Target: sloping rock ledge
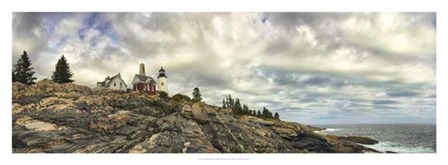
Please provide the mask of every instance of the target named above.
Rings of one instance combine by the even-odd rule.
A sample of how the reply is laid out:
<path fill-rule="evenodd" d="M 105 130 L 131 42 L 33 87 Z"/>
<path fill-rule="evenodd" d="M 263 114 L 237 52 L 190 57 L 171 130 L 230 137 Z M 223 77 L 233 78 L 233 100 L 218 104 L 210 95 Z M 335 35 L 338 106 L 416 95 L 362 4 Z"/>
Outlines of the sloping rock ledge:
<path fill-rule="evenodd" d="M 12 109 L 13 141 L 12 149 L 14 153 L 354 153 L 379 152 L 372 149 L 356 144 L 366 139 L 346 137 L 329 137 L 313 132 L 320 129 L 318 128 L 293 122 L 286 122 L 278 120 L 264 119 L 251 116 L 235 116 L 230 109 L 224 109 L 202 103 L 177 102 L 169 99 L 162 99 L 137 92 L 130 93 L 100 89 L 92 89 L 74 84 L 58 84 L 48 80 L 44 80 L 30 86 L 18 83 L 13 83 Z"/>

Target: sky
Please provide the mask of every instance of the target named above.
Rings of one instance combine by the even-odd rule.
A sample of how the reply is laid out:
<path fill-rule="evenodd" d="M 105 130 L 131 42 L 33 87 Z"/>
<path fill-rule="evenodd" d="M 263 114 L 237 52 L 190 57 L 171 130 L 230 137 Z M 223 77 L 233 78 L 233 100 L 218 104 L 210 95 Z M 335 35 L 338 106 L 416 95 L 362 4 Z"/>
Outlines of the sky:
<path fill-rule="evenodd" d="M 224 97 L 230 94 L 251 108 L 260 109 L 264 107 L 279 113 L 282 120 L 293 121 L 309 124 L 411 123 L 436 123 L 436 13 L 426 13 L 274 13 L 135 13 L 13 13 L 12 65 L 16 63 L 23 51 L 27 51 L 38 80 L 50 78 L 58 59 L 64 54 L 74 74 L 75 83 L 95 88 L 97 81 L 103 81 L 105 77 L 121 73 L 122 77 L 131 88 L 134 75 L 138 73 L 140 63 L 146 64 L 146 74 L 156 78 L 161 65 L 166 71 L 170 96 L 179 93 L 190 96 L 194 87 L 199 87 L 205 102 L 220 106 Z"/>

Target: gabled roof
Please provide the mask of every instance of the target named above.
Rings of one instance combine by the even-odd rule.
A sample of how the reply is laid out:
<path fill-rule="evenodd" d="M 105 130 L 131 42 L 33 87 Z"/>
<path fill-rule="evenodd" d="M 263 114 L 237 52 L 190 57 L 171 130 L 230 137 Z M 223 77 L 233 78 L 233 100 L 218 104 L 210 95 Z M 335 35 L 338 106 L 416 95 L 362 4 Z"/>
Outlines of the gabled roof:
<path fill-rule="evenodd" d="M 135 76 L 141 81 L 145 81 L 151 77 L 148 76 L 140 75 L 136 74 Z"/>
<path fill-rule="evenodd" d="M 99 86 L 104 87 L 105 85 L 105 81 L 101 82 L 97 82 L 97 86 Z"/>
<path fill-rule="evenodd" d="M 117 78 L 123 83 L 126 88 L 127 86 L 127 85 L 123 79 L 122 80 L 121 75 L 119 72 L 118 74 L 114 76 L 109 78 L 110 77 L 106 77 L 104 81 L 100 82 L 98 82 L 96 83 L 102 86 L 100 87 L 110 87 L 110 86 L 112 82 L 112 80 L 116 79 Z"/>
<path fill-rule="evenodd" d="M 140 83 L 143 83 L 156 84 L 155 80 L 152 77 L 143 75 L 136 74 L 133 81 L 133 85 Z"/>

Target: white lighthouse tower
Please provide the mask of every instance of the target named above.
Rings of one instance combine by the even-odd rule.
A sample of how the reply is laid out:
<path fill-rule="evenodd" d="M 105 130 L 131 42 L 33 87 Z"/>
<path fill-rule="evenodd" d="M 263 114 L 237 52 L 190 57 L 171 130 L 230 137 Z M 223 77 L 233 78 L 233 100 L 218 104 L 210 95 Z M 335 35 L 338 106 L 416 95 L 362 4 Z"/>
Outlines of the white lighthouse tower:
<path fill-rule="evenodd" d="M 165 73 L 165 71 L 162 66 L 161 69 L 159 71 L 158 80 L 157 87 L 158 91 L 162 91 L 168 93 L 168 90 L 167 77 Z"/>

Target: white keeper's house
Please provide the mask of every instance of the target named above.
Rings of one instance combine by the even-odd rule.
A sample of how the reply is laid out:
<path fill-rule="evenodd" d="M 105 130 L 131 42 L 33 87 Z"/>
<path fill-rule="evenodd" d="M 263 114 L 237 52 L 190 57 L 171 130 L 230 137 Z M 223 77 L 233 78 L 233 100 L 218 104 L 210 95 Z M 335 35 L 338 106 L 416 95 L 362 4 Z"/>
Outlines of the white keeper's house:
<path fill-rule="evenodd" d="M 120 73 L 118 73 L 118 74 L 112 77 L 106 77 L 104 81 L 100 82 L 97 82 L 97 87 L 101 88 L 105 88 L 117 90 L 121 90 L 126 91 L 128 86 L 122 78 Z"/>

